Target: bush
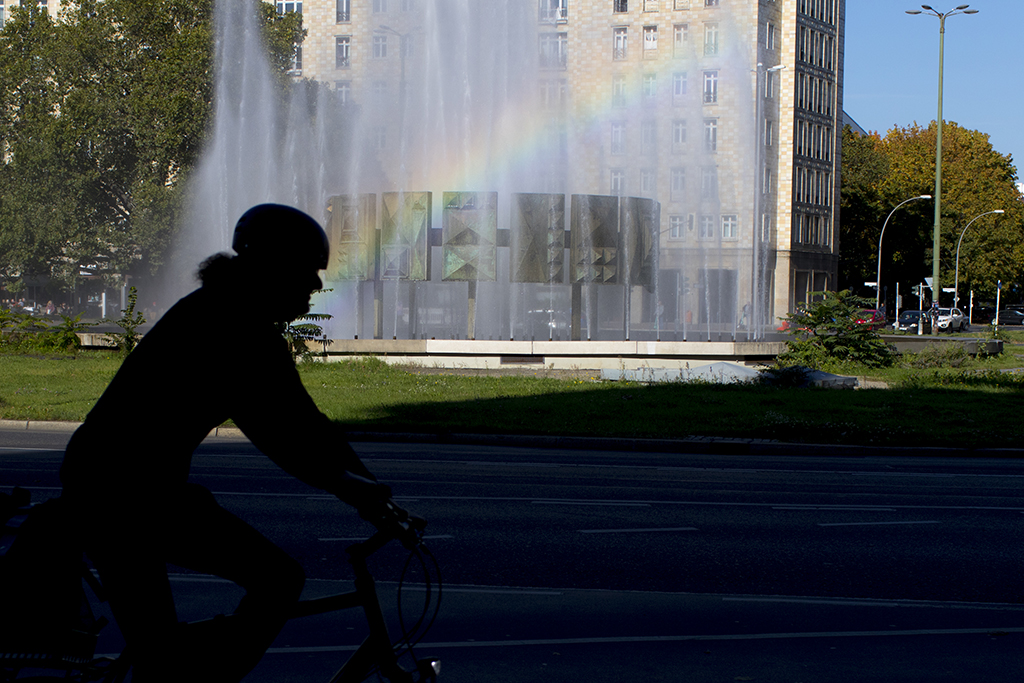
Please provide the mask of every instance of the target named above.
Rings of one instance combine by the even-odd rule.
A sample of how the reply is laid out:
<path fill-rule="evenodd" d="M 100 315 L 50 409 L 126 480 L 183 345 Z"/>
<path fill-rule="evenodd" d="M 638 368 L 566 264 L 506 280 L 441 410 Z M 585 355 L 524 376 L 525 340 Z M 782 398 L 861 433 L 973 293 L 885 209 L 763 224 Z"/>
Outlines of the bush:
<path fill-rule="evenodd" d="M 815 292 L 810 295 L 820 299 L 807 305 L 805 309 L 786 316 L 787 326 L 792 338 L 787 341 L 787 350 L 778 356 L 776 363 L 779 367 L 802 365 L 816 369 L 828 369 L 838 363 L 855 363 L 870 367 L 890 367 L 898 356 L 894 347 L 884 342 L 871 326 L 857 321 L 863 318 L 863 311 L 873 303 L 844 290 L 840 292 Z"/>
<path fill-rule="evenodd" d="M 901 365 L 913 369 L 950 368 L 960 368 L 969 363 L 970 357 L 963 345 L 959 344 L 943 344 L 939 345 L 929 345 L 919 352 L 912 352 L 904 353 L 901 358 Z"/>

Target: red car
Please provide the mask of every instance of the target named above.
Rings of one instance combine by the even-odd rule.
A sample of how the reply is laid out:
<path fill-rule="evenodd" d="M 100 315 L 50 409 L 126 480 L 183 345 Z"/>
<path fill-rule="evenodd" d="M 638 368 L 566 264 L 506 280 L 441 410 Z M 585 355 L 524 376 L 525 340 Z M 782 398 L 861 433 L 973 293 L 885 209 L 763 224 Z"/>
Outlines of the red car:
<path fill-rule="evenodd" d="M 862 310 L 860 316 L 856 318 L 856 323 L 860 324 L 869 325 L 872 330 L 878 330 L 885 326 L 885 316 L 879 311 L 874 309 Z"/>

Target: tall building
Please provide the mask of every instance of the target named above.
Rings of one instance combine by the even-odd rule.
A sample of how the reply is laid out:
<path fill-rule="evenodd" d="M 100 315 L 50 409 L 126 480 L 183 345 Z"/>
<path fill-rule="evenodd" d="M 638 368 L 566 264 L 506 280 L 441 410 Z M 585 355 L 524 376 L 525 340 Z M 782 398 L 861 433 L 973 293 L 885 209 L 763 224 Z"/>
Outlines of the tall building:
<path fill-rule="evenodd" d="M 56 14 L 61 9 L 61 0 L 0 0 L 0 26 L 1 28 L 9 16 L 11 8 L 29 4 L 33 2 L 38 6 Z"/>
<path fill-rule="evenodd" d="M 549 155 L 533 186 L 511 189 L 650 197 L 661 203 L 658 296 L 633 310 L 659 316 L 666 326 L 706 321 L 742 327 L 756 321 L 766 327 L 807 300 L 809 292 L 834 288 L 838 264 L 839 173 L 842 111 L 844 0 L 501 0 L 500 6 L 518 6 L 529 19 L 529 31 L 504 18 L 521 41 L 523 57 L 501 67 L 532 80 L 533 96 L 527 105 L 542 114 Z M 423 26 L 438 19 L 432 0 L 277 0 L 279 12 L 301 11 L 308 34 L 296 57 L 296 74 L 329 84 L 343 101 L 369 102 L 387 93 L 399 93 L 391 104 L 406 102 L 413 65 L 425 60 L 430 41 L 446 40 L 445 33 L 425 35 Z M 381 168 L 394 179 L 399 152 L 389 141 L 401 139 L 402 106 L 380 107 L 373 124 L 362 129 L 373 141 Z M 470 0 L 474 10 L 500 0 Z M 490 120 L 501 120 L 504 112 L 488 110 Z M 494 34 L 468 26 L 493 42 Z"/>

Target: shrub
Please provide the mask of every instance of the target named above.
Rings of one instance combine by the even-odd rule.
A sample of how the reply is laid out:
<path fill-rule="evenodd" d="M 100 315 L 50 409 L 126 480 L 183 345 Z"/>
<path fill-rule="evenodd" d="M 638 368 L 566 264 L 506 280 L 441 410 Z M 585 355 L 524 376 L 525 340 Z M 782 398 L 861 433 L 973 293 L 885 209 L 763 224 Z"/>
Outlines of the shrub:
<path fill-rule="evenodd" d="M 844 290 L 839 292 L 815 292 L 810 295 L 819 298 L 804 309 L 786 316 L 787 325 L 792 338 L 787 341 L 787 350 L 778 356 L 776 363 L 781 367 L 802 365 L 818 369 L 824 369 L 836 363 L 856 363 L 871 367 L 890 367 L 898 356 L 895 348 L 883 341 L 871 326 L 857 321 L 863 318 L 863 311 L 873 303 Z"/>

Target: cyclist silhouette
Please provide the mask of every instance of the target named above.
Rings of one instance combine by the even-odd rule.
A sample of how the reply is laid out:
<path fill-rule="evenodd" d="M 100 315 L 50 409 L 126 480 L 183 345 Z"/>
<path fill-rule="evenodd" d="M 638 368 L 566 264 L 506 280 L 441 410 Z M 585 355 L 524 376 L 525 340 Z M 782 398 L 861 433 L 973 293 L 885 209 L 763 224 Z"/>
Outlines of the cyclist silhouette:
<path fill-rule="evenodd" d="M 221 253 L 208 258 L 199 269 L 202 286 L 176 303 L 130 353 L 67 447 L 61 471 L 64 501 L 79 530 L 87 553 L 99 573 L 132 660 L 134 682 L 182 680 L 237 681 L 255 666 L 282 626 L 289 609 L 299 598 L 305 579 L 301 565 L 251 527 L 218 505 L 210 491 L 188 481 L 192 453 L 212 429 L 231 418 L 257 448 L 290 474 L 363 509 L 387 495 L 347 443 L 345 433 L 318 410 L 303 386 L 277 324 L 308 313 L 310 294 L 323 286 L 317 272 L 327 266 L 329 247 L 323 228 L 307 214 L 285 205 L 263 204 L 248 210 L 237 222 L 232 246 L 237 256 Z M 226 578 L 247 590 L 232 619 L 197 633 L 178 624 L 167 574 L 167 563 Z M 176 670 L 182 650 L 190 653 L 189 661 L 209 662 L 202 672 Z"/>

